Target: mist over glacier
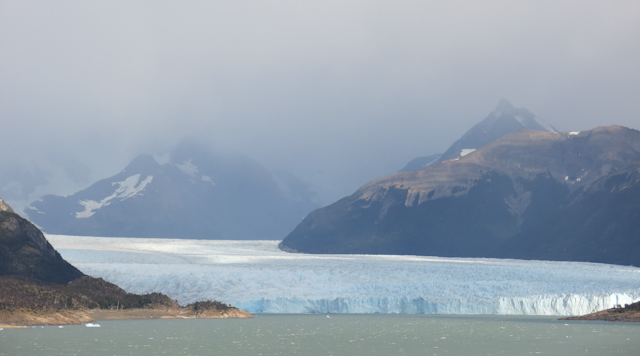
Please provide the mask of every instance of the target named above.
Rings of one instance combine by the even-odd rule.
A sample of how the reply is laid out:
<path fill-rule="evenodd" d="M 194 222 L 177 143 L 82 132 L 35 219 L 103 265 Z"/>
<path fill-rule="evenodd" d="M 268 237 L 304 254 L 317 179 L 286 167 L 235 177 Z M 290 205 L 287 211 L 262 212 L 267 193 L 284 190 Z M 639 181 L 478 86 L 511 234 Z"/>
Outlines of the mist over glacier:
<path fill-rule="evenodd" d="M 277 248 L 278 241 L 181 240 L 138 238 L 112 238 L 47 235 L 48 239 L 64 258 L 85 273 L 112 282 L 133 293 L 162 292 L 184 304 L 199 300 L 214 299 L 231 304 L 252 313 L 418 313 L 451 314 L 561 315 L 584 314 L 640 300 L 640 268 L 605 264 L 564 262 L 384 255 L 315 255 L 285 253 Z"/>

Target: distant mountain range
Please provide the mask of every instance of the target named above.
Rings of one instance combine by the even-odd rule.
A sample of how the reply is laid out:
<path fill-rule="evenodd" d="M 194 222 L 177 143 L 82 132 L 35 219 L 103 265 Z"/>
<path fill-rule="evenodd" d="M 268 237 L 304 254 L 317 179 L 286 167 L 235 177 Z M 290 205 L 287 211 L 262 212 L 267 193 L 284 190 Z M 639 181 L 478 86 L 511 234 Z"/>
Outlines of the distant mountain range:
<path fill-rule="evenodd" d="M 281 242 L 281 249 L 309 253 L 407 254 L 467 257 L 491 257 L 583 261 L 640 265 L 640 143 L 640 131 L 618 126 L 609 126 L 581 132 L 553 132 L 522 130 L 508 134 L 482 147 L 482 141 L 469 141 L 464 137 L 443 155 L 444 160 L 420 170 L 397 173 L 371 181 L 351 195 L 327 207 L 315 210 L 290 234 Z M 500 121 L 503 115 L 493 115 L 496 123 L 489 132 L 503 132 L 500 126 L 513 120 Z M 460 156 L 462 148 L 478 150 Z M 523 122 L 538 122 L 524 117 Z"/>
<path fill-rule="evenodd" d="M 248 158 L 240 156 L 222 157 L 194 143 L 184 141 L 171 152 L 168 163 L 160 164 L 151 155 L 139 155 L 123 171 L 112 177 L 97 182 L 86 189 L 66 197 L 49 195 L 29 205 L 25 211 L 29 218 L 47 233 L 92 236 L 185 238 L 208 239 L 281 239 L 299 223 L 307 213 L 317 207 L 306 186 L 290 174 L 276 174 Z"/>
<path fill-rule="evenodd" d="M 419 157 L 412 160 L 403 168 L 398 172 L 403 172 L 417 170 L 425 168 L 433 164 L 465 155 L 474 151 L 510 133 L 525 129 L 540 131 L 558 132 L 553 126 L 523 108 L 516 108 L 510 102 L 502 98 L 496 108 L 483 120 L 467 131 L 461 138 L 456 141 L 442 154 L 438 154 L 425 157 Z"/>

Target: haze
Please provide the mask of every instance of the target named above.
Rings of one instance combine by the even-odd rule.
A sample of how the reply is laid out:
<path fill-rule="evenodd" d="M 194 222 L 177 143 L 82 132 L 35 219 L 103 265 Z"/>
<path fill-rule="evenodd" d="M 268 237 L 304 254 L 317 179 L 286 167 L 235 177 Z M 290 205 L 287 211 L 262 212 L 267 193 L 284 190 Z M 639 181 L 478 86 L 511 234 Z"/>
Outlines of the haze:
<path fill-rule="evenodd" d="M 640 3 L 636 1 L 325 1 L 311 2 L 289 1 L 175 1 L 22 1 L 0 0 L 0 135 L 4 151 L 0 158 L 0 196 L 20 212 L 23 206 L 45 194 L 69 194 L 120 171 L 139 153 L 163 154 L 186 136 L 205 140 L 216 151 L 245 154 L 272 169 L 287 169 L 311 185 L 324 205 L 350 194 L 367 181 L 399 170 L 414 157 L 440 153 L 493 109 L 502 97 L 529 110 L 561 130 L 579 131 L 602 125 L 617 124 L 638 129 L 640 121 Z"/>

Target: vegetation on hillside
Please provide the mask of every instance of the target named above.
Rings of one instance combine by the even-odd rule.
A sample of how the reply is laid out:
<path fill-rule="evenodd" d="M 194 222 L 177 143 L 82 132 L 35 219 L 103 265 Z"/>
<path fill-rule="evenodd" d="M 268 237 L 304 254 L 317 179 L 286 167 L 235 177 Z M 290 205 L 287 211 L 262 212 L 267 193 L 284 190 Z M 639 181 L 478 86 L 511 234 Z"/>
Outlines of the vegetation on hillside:
<path fill-rule="evenodd" d="M 164 310 L 168 316 L 205 317 L 230 317 L 229 311 L 238 315 L 238 310 L 223 303 L 215 301 L 195 302 L 182 309 L 176 301 L 161 293 L 152 293 L 141 295 L 129 293 L 119 287 L 100 278 L 95 278 L 85 275 L 62 258 L 46 239 L 40 230 L 31 223 L 17 215 L 0 199 L 0 259 L 0 323 L 19 325 L 58 324 L 79 323 L 93 320 L 84 312 L 100 310 L 140 311 L 145 309 L 154 312 Z M 243 315 L 235 317 L 247 317 Z"/>
<path fill-rule="evenodd" d="M 617 307 L 581 316 L 561 318 L 560 320 L 601 320 L 617 322 L 640 322 L 640 302 L 636 302 L 631 304 L 627 304 L 623 307 Z"/>
<path fill-rule="evenodd" d="M 208 301 L 196 301 L 198 302 L 188 304 L 184 308 L 188 313 L 192 314 L 196 317 L 202 314 L 205 314 L 209 312 L 224 312 L 234 308 L 233 307 L 222 302 L 216 301 L 206 300 Z"/>
<path fill-rule="evenodd" d="M 41 282 L 24 280 L 0 275 L 0 310 L 7 310 L 12 312 L 20 310 L 27 311 L 48 311 L 102 309 L 156 308 L 179 308 L 178 303 L 163 294 L 155 293 L 140 295 L 128 293 L 115 285 L 100 279 L 87 276 L 82 277 L 65 285 L 46 284 Z"/>

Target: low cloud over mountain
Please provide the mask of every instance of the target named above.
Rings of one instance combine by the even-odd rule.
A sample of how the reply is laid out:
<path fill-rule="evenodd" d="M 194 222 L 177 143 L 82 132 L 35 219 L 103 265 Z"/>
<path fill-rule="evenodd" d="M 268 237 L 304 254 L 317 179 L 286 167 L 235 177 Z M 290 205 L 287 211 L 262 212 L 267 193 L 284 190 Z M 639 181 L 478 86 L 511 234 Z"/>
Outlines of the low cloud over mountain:
<path fill-rule="evenodd" d="M 316 207 L 307 186 L 288 173 L 274 173 L 248 158 L 241 156 L 223 157 L 192 143 L 184 141 L 171 154 L 167 163 L 160 164 L 150 155 L 140 155 L 117 175 L 97 182 L 86 189 L 66 197 L 49 195 L 33 203 L 25 209 L 30 219 L 48 233 L 77 235 L 217 239 L 281 239 L 296 226 L 308 212 Z"/>

